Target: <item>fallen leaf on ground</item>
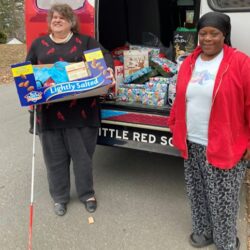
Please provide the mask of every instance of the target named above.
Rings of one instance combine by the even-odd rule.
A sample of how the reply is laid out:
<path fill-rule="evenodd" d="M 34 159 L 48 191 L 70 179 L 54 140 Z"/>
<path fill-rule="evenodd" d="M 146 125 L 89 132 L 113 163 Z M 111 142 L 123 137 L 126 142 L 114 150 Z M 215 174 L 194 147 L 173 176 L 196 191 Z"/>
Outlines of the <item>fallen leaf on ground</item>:
<path fill-rule="evenodd" d="M 88 216 L 88 222 L 89 224 L 93 224 L 94 223 L 94 219 L 91 215 L 89 218 Z"/>

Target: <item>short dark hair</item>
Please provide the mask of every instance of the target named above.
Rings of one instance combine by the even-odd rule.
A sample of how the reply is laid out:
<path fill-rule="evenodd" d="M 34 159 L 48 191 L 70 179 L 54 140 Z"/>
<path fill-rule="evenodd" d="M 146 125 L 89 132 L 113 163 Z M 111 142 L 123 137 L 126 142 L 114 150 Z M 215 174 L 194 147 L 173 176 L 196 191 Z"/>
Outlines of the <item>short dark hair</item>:
<path fill-rule="evenodd" d="M 56 4 L 52 5 L 48 12 L 47 20 L 49 25 L 51 21 L 53 16 L 54 12 L 57 12 L 62 16 L 68 21 L 71 22 L 72 25 L 71 30 L 73 33 L 79 33 L 79 26 L 78 19 L 73 10 L 68 4 Z M 51 31 L 50 28 L 50 24 L 49 27 L 49 31 Z"/>

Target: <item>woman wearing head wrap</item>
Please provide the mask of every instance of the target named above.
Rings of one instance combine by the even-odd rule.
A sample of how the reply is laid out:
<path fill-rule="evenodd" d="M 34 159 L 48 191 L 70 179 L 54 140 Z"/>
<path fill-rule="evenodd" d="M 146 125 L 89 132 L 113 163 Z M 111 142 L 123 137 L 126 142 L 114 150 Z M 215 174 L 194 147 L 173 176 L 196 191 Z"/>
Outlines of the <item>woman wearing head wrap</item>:
<path fill-rule="evenodd" d="M 231 26 L 229 16 L 221 13 L 211 12 L 201 17 L 197 25 L 199 44 L 192 54 L 185 59 L 178 74 L 176 99 L 167 122 L 173 134 L 173 144 L 179 149 L 184 160 L 185 178 L 188 196 L 191 202 L 192 220 L 192 233 L 190 237 L 190 244 L 195 247 L 203 247 L 214 243 L 219 250 L 232 250 L 239 249 L 240 243 L 237 236 L 236 223 L 239 204 L 239 198 L 240 190 L 247 166 L 247 160 L 250 160 L 250 60 L 247 55 L 231 47 L 230 36 Z"/>

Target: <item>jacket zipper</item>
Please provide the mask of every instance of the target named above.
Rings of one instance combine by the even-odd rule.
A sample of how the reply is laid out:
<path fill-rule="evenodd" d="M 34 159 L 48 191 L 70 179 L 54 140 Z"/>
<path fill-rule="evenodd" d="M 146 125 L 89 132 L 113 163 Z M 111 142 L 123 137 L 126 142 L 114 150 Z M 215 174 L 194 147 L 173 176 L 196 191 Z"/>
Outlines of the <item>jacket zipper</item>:
<path fill-rule="evenodd" d="M 214 96 L 212 100 L 211 109 L 210 114 L 211 114 L 212 108 L 216 97 L 222 82 L 222 79 L 227 71 L 229 67 L 229 65 L 228 63 L 227 67 L 222 74 L 220 80 L 219 84 L 217 88 Z M 207 150 L 208 147 L 206 147 L 206 162 L 207 166 L 209 164 L 207 158 L 208 155 Z M 210 122 L 210 118 L 209 121 L 208 130 L 209 132 Z M 211 115 L 209 116 L 211 117 Z"/>

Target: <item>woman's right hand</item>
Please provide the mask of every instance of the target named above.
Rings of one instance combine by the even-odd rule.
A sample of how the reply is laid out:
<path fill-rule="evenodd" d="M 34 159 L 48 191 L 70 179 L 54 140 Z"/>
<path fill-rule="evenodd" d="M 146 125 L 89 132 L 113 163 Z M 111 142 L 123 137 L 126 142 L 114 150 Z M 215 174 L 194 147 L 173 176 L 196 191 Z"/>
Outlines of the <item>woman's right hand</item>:
<path fill-rule="evenodd" d="M 109 88 L 111 88 L 115 86 L 116 84 L 116 80 L 114 74 L 114 70 L 112 68 L 108 67 L 107 70 L 109 73 L 110 75 L 106 78 L 109 79 L 112 81 L 110 85 L 109 84 Z"/>

